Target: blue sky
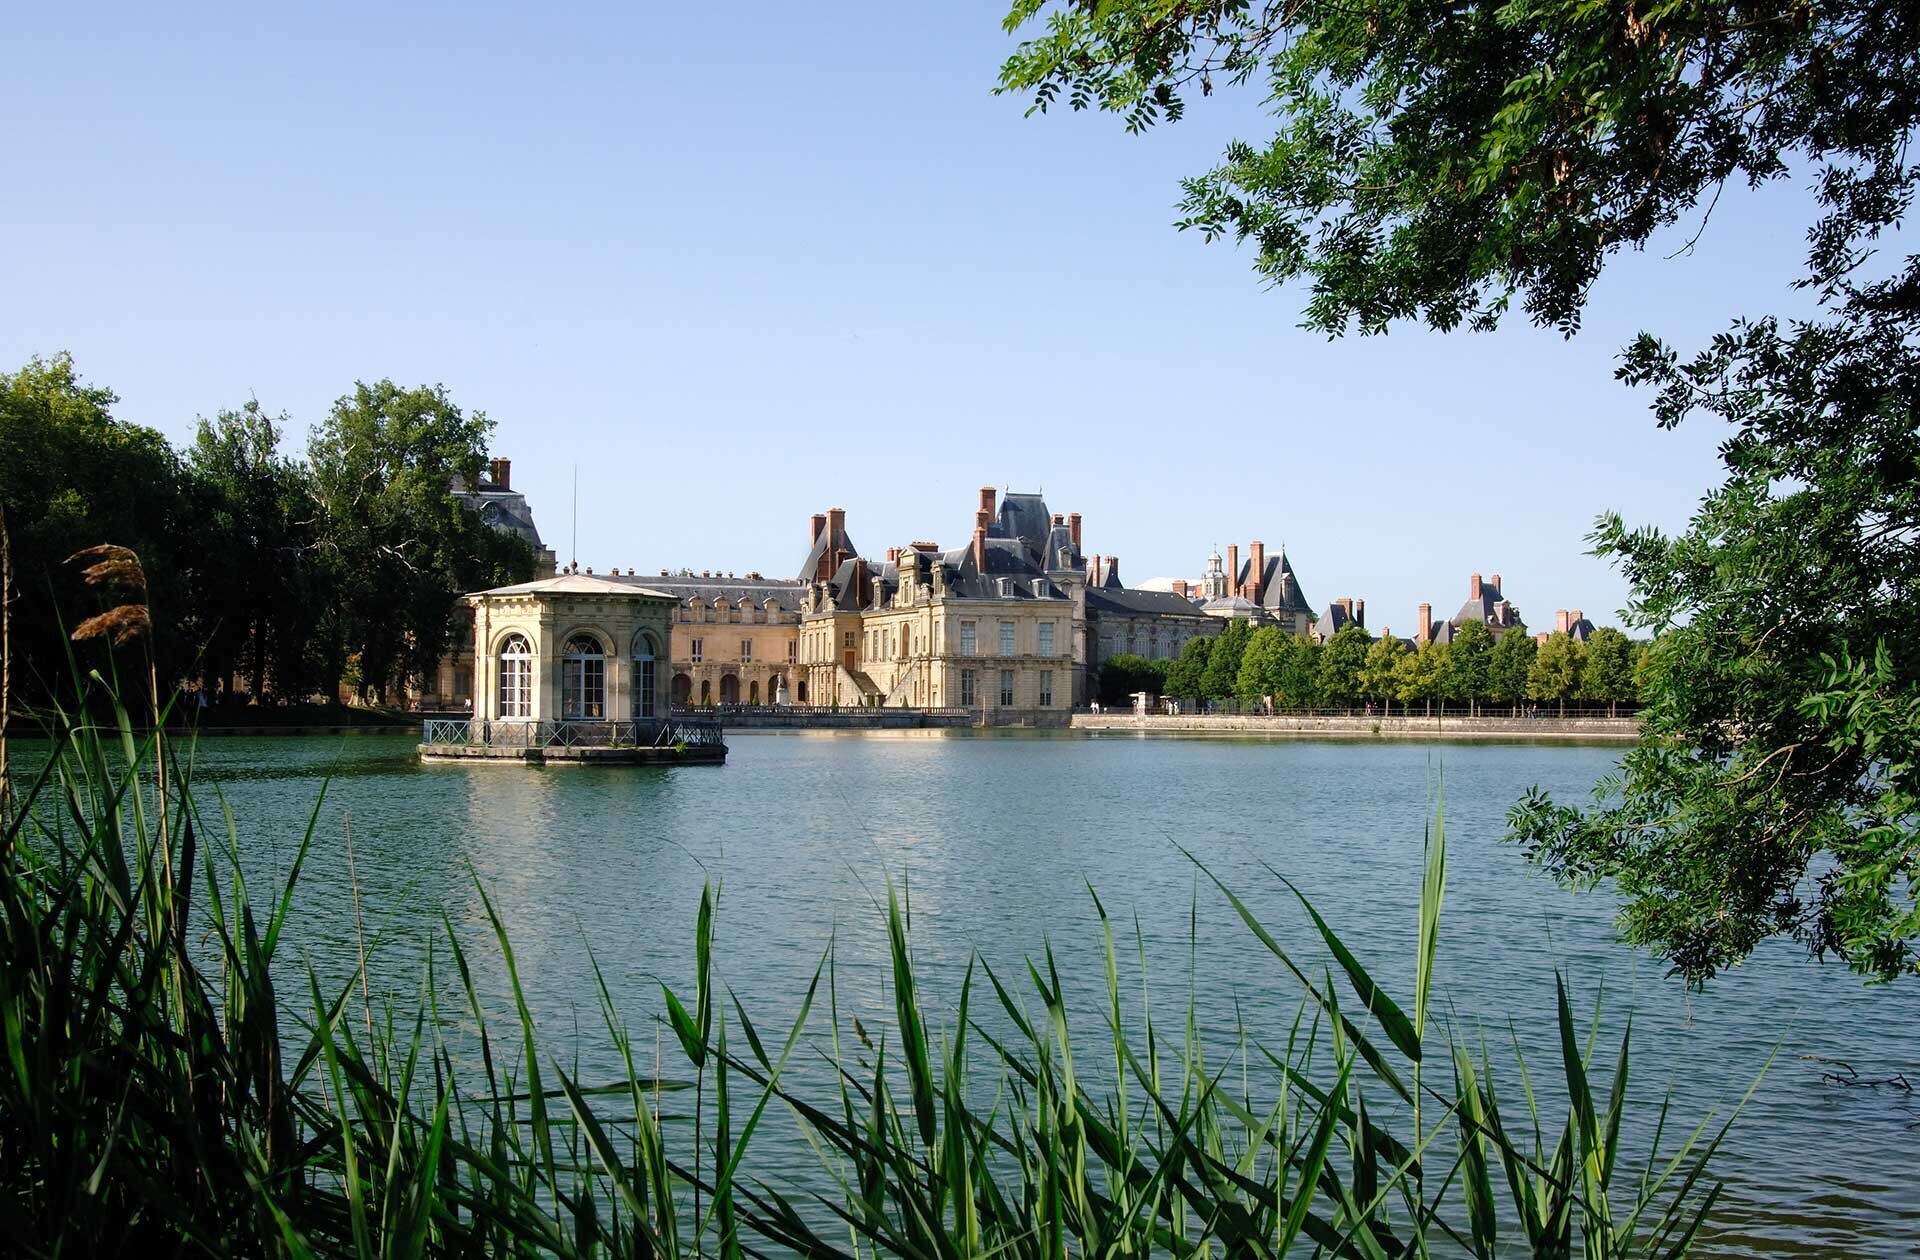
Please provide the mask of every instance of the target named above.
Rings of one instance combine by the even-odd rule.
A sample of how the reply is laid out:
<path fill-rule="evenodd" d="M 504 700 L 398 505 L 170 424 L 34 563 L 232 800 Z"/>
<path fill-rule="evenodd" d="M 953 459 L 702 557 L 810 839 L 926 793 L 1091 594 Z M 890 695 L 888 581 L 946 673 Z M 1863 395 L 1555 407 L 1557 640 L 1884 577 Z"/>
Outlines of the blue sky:
<path fill-rule="evenodd" d="M 1457 607 L 1471 572 L 1495 573 L 1535 627 L 1566 606 L 1609 621 L 1627 591 L 1583 541 L 1599 510 L 1676 527 L 1714 477 L 1719 430 L 1705 422 L 1664 434 L 1610 373 L 1619 345 L 1644 326 L 1694 346 L 1740 312 L 1790 311 L 1807 204 L 1804 187 L 1728 194 L 1692 255 L 1667 261 L 1689 231 L 1613 263 L 1573 341 L 1514 322 L 1490 336 L 1418 330 L 1331 342 L 1297 328 L 1302 293 L 1262 288 L 1243 251 L 1172 230 L 1180 175 L 1206 169 L 1229 137 L 1264 134 L 1254 92 L 1215 96 L 1178 125 L 1132 138 L 1109 116 L 1023 117 L 1024 102 L 989 94 L 1009 41 L 996 6 L 869 4 L 822 6 L 447 6 L 189 9 L 37 4 L 12 13 L 0 110 L 15 144 L 0 204 L 0 365 L 70 349 L 84 375 L 119 391 L 119 415 L 185 438 L 195 418 L 254 397 L 293 416 L 293 443 L 356 378 L 440 383 L 497 422 L 496 443 L 564 561 L 576 464 L 581 564 L 790 573 L 800 562 L 809 513 L 844 505 L 853 537 L 870 553 L 917 538 L 962 541 L 980 485 L 1044 490 L 1053 510 L 1084 513 L 1088 549 L 1119 556 L 1127 579 L 1197 574 L 1212 543 L 1285 543 L 1310 600 L 1365 597 L 1372 627 L 1410 628 L 1416 602 Z"/>

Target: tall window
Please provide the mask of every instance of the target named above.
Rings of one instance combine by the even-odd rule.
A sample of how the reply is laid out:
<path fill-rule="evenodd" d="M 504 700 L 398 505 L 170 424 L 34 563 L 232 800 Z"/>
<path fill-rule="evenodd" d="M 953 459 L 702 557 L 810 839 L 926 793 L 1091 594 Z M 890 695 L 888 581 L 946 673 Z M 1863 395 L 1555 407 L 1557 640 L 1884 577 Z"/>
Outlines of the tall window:
<path fill-rule="evenodd" d="M 787 659 L 788 663 L 797 663 L 798 639 L 787 642 Z"/>
<path fill-rule="evenodd" d="M 972 621 L 961 621 L 960 626 L 960 654 L 964 656 L 972 656 L 976 654 L 976 623 Z"/>
<path fill-rule="evenodd" d="M 1005 707 L 1012 707 L 1014 703 L 1014 670 L 1001 670 L 1000 675 L 1000 706 Z"/>
<path fill-rule="evenodd" d="M 1044 621 L 1038 624 L 1038 633 L 1037 654 L 1043 657 L 1051 657 L 1054 653 L 1055 622 L 1050 621 Z"/>
<path fill-rule="evenodd" d="M 1053 707 L 1053 670 L 1042 670 L 1039 675 L 1039 705 L 1043 708 Z"/>
<path fill-rule="evenodd" d="M 700 663 L 703 659 L 704 640 L 700 638 L 691 638 L 690 643 L 690 660 L 695 663 Z"/>
<path fill-rule="evenodd" d="M 523 719 L 532 717 L 532 651 L 529 642 L 524 636 L 516 634 L 508 637 L 502 645 L 499 654 L 499 716 L 503 719 Z"/>
<path fill-rule="evenodd" d="M 1004 656 L 1011 656 L 1015 654 L 1015 623 L 1011 621 L 1000 621 L 999 626 L 999 655 Z"/>
<path fill-rule="evenodd" d="M 581 635 L 568 641 L 562 661 L 562 717 L 570 719 L 597 720 L 605 718 L 605 655 L 598 641 L 591 636 Z"/>
<path fill-rule="evenodd" d="M 753 660 L 752 649 L 752 639 L 742 639 L 740 642 L 740 660 L 744 663 L 749 663 Z"/>
<path fill-rule="evenodd" d="M 975 671 L 971 669 L 962 669 L 960 677 L 961 690 L 960 699 L 961 706 L 970 706 L 975 702 L 976 678 Z"/>
<path fill-rule="evenodd" d="M 634 692 L 632 709 L 634 718 L 653 718 L 656 714 L 656 687 L 657 679 L 655 653 L 651 639 L 643 633 L 635 639 L 633 647 L 633 664 Z"/>

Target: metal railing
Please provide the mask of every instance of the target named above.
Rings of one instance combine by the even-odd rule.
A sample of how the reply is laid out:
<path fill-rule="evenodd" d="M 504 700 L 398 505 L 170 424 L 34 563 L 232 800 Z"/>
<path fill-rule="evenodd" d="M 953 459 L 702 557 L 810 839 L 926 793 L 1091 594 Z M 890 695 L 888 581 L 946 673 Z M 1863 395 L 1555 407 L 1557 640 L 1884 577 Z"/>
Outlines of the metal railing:
<path fill-rule="evenodd" d="M 431 719 L 422 724 L 422 743 L 433 745 L 527 748 L 572 747 L 697 747 L 723 744 L 723 733 L 719 722 L 678 717 L 619 721 L 575 720 L 547 720 Z"/>

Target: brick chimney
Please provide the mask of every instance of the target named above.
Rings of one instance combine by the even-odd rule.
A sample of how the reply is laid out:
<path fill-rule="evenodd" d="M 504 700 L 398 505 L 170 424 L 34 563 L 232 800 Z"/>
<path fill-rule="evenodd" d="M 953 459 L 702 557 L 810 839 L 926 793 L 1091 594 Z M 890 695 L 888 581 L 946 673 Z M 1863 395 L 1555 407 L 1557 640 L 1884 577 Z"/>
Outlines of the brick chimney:
<path fill-rule="evenodd" d="M 844 530 L 846 515 L 845 508 L 830 508 L 827 515 L 828 521 L 828 527 L 832 534 L 837 538 Z"/>
<path fill-rule="evenodd" d="M 986 571 L 986 548 L 988 511 L 983 510 L 976 512 L 976 526 L 974 532 L 972 548 L 974 561 L 977 571 L 984 575 Z"/>
<path fill-rule="evenodd" d="M 1364 614 L 1365 606 L 1364 599 L 1354 600 L 1353 615 L 1354 621 L 1361 626 L 1365 627 L 1365 618 Z"/>
<path fill-rule="evenodd" d="M 1476 600 L 1482 597 L 1482 576 L 1475 572 L 1470 578 L 1469 600 Z"/>
<path fill-rule="evenodd" d="M 990 486 L 980 487 L 980 509 L 986 512 L 991 519 L 996 509 L 996 490 Z"/>
<path fill-rule="evenodd" d="M 1576 609 L 1571 611 L 1570 622 L 1570 626 L 1576 624 L 1584 619 L 1584 615 L 1583 610 Z"/>
<path fill-rule="evenodd" d="M 811 516 L 810 521 L 809 546 L 818 541 L 822 533 L 826 529 L 827 518 L 824 513 L 816 513 Z"/>
<path fill-rule="evenodd" d="M 1074 512 L 1069 514 L 1067 518 L 1072 544 L 1077 555 L 1080 551 L 1082 546 L 1082 518 L 1080 513 Z"/>
<path fill-rule="evenodd" d="M 1557 632 L 1565 633 L 1569 627 L 1569 612 L 1563 609 L 1556 612 L 1556 623 L 1555 628 Z"/>
<path fill-rule="evenodd" d="M 1501 575 L 1497 572 L 1491 575 L 1491 584 L 1495 591 L 1504 595 L 1504 589 Z"/>
<path fill-rule="evenodd" d="M 1228 596 L 1236 596 L 1240 594 L 1239 563 L 1238 557 L 1239 550 L 1237 543 L 1229 545 L 1227 558 L 1226 573 L 1228 581 Z"/>
<path fill-rule="evenodd" d="M 1422 602 L 1418 607 L 1418 622 L 1415 638 L 1416 643 L 1423 644 L 1430 641 L 1432 630 L 1431 604 Z"/>
<path fill-rule="evenodd" d="M 1264 542 L 1256 540 L 1250 543 L 1250 575 L 1246 585 L 1246 597 L 1255 603 L 1259 602 L 1262 593 L 1265 564 Z"/>
<path fill-rule="evenodd" d="M 1065 517 L 1061 514 L 1056 513 L 1051 516 L 1050 525 L 1055 528 L 1061 527 L 1064 523 Z"/>
<path fill-rule="evenodd" d="M 1188 585 L 1186 581 L 1181 579 L 1174 579 L 1171 584 L 1173 593 L 1183 598 L 1187 596 L 1188 590 Z"/>
<path fill-rule="evenodd" d="M 505 490 L 510 490 L 511 460 L 503 458 L 496 458 L 489 461 L 489 479 L 496 489 Z"/>

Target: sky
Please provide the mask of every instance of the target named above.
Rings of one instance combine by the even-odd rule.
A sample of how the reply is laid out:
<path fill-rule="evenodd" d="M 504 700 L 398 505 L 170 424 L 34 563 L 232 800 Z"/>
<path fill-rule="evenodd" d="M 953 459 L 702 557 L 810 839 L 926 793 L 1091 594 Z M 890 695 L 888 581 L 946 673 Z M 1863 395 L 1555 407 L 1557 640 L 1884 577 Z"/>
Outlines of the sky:
<path fill-rule="evenodd" d="M 1512 320 L 1491 335 L 1412 328 L 1333 341 L 1298 328 L 1305 292 L 1262 285 L 1248 251 L 1174 230 L 1180 176 L 1207 170 L 1229 138 L 1271 135 L 1256 89 L 1217 93 L 1177 124 L 1130 137 L 1110 114 L 1024 116 L 1027 102 L 990 91 L 1009 50 L 1000 4 L 894 4 L 802 5 L 25 6 L 10 15 L 0 110 L 13 160 L 0 189 L 0 371 L 60 350 L 122 398 L 115 414 L 187 440 L 197 418 L 254 398 L 289 415 L 292 448 L 356 379 L 438 384 L 497 424 L 493 441 L 564 564 L 794 574 L 812 512 L 844 506 L 851 536 L 869 555 L 917 539 L 963 543 L 981 485 L 1044 493 L 1053 511 L 1083 513 L 1086 550 L 1118 556 L 1126 580 L 1199 575 L 1214 544 L 1284 546 L 1315 609 L 1345 595 L 1367 600 L 1370 627 L 1411 629 L 1416 603 L 1457 608 L 1472 572 L 1504 574 L 1507 595 L 1536 628 L 1564 607 L 1613 623 L 1628 588 L 1585 540 L 1599 511 L 1674 529 L 1714 482 L 1723 429 L 1704 419 L 1665 434 L 1612 374 L 1619 348 L 1643 327 L 1695 348 L 1739 313 L 1791 312 L 1808 202 L 1804 181 L 1726 194 L 1693 252 L 1671 259 L 1697 223 L 1612 261 L 1573 340 Z"/>

